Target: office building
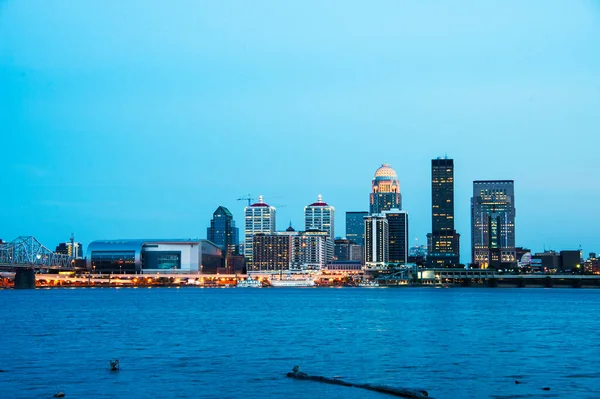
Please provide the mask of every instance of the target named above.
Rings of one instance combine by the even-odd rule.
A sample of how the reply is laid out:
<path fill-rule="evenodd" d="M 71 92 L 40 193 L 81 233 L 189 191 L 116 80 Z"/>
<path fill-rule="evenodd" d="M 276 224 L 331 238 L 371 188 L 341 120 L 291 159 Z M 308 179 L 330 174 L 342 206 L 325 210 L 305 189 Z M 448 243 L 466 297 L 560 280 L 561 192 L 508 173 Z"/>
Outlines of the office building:
<path fill-rule="evenodd" d="M 517 263 L 515 244 L 515 213 L 514 180 L 495 180 L 493 181 L 473 181 L 473 196 L 471 200 L 471 221 L 472 261 L 473 267 L 484 268 L 511 268 Z"/>
<path fill-rule="evenodd" d="M 78 259 L 83 257 L 83 253 L 82 244 L 77 242 L 66 242 L 64 243 L 60 243 L 56 248 L 54 253 L 61 254 L 71 256 Z"/>
<path fill-rule="evenodd" d="M 207 239 L 220 247 L 224 254 L 228 255 L 234 255 L 238 253 L 238 249 L 239 239 L 238 241 L 239 229 L 235 225 L 232 214 L 226 207 L 220 206 L 214 211 L 210 226 L 207 230 Z"/>
<path fill-rule="evenodd" d="M 326 231 L 329 239 L 333 241 L 335 237 L 334 234 L 334 215 L 335 211 L 334 207 L 329 205 L 322 200 L 322 196 L 320 194 L 317 201 L 305 207 L 304 210 L 305 230 L 319 230 Z"/>
<path fill-rule="evenodd" d="M 400 188 L 400 184 L 395 170 L 391 168 L 389 164 L 383 164 L 376 172 L 374 177 L 372 180 L 372 191 L 370 195 L 370 214 L 378 214 L 382 212 L 393 208 L 402 209 Z"/>
<path fill-rule="evenodd" d="M 369 215 L 369 213 L 365 211 L 352 211 L 350 212 L 346 212 L 346 239 L 350 240 L 354 242 L 359 245 L 364 246 L 364 217 Z"/>
<path fill-rule="evenodd" d="M 452 159 L 444 158 L 432 159 L 431 181 L 432 185 L 432 228 L 431 233 L 427 235 L 428 243 L 427 265 L 430 267 L 456 267 L 460 262 L 459 258 L 460 248 L 459 242 L 460 238 L 455 229 L 454 224 L 454 164 Z"/>
<path fill-rule="evenodd" d="M 404 264 L 408 263 L 408 253 L 409 249 L 408 240 L 408 212 L 404 210 L 393 209 L 383 212 L 388 224 L 388 263 L 396 265 Z"/>
<path fill-rule="evenodd" d="M 252 236 L 253 241 L 252 261 L 247 271 L 260 272 L 271 272 L 288 271 L 290 267 L 292 243 L 292 235 L 287 234 L 269 233 L 257 233 Z"/>
<path fill-rule="evenodd" d="M 317 230 L 308 230 L 304 232 L 300 232 L 292 237 L 292 250 L 291 269 L 299 271 L 316 270 L 322 270 L 330 259 L 333 259 L 333 241 L 329 239 L 328 235 L 325 231 Z"/>
<path fill-rule="evenodd" d="M 365 217 L 365 235 L 364 258 L 366 269 L 379 270 L 387 268 L 389 256 L 389 245 L 388 222 L 385 216 L 381 215 L 370 215 Z"/>
<path fill-rule="evenodd" d="M 276 229 L 276 208 L 265 203 L 261 194 L 257 203 L 251 205 L 244 208 L 245 220 L 245 228 L 244 251 L 244 255 L 250 263 L 252 262 L 253 256 L 253 236 L 256 234 L 274 234 Z"/>

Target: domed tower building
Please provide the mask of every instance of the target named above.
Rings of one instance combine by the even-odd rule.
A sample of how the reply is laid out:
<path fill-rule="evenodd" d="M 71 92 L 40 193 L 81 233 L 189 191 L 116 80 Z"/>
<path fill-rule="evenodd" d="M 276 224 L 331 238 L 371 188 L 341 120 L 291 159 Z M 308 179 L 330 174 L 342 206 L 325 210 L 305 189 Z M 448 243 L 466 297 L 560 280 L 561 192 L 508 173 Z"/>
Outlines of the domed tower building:
<path fill-rule="evenodd" d="M 394 208 L 399 210 L 402 209 L 400 188 L 400 184 L 395 170 L 388 164 L 384 164 L 379 168 L 378 168 L 372 181 L 372 191 L 370 195 L 370 214 L 379 214 Z"/>

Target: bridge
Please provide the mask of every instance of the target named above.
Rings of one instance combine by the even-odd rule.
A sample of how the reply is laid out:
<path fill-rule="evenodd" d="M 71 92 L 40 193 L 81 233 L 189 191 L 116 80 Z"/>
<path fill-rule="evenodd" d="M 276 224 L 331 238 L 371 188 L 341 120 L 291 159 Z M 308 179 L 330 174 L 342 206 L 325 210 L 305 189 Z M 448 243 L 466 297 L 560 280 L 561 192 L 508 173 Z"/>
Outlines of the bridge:
<path fill-rule="evenodd" d="M 74 261 L 74 257 L 62 254 L 58 254 L 52 251 L 43 245 L 33 236 L 21 236 L 10 242 L 0 244 L 0 270 L 15 272 L 15 287 L 28 288 L 35 288 L 35 272 L 41 270 L 74 270 L 75 266 Z"/>

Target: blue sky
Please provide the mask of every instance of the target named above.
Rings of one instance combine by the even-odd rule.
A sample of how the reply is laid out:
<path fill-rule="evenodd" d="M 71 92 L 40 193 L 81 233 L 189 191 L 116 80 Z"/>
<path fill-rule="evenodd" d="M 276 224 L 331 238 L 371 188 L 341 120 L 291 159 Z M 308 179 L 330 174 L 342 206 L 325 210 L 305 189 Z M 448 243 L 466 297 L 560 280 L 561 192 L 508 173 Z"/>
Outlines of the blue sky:
<path fill-rule="evenodd" d="M 344 235 L 344 211 L 367 210 L 371 179 L 379 164 L 387 161 L 399 172 L 404 208 L 410 212 L 410 236 L 423 243 L 430 228 L 430 159 L 447 154 L 455 160 L 457 230 L 462 234 L 462 262 L 468 262 L 470 245 L 469 206 L 473 179 L 515 179 L 517 244 L 538 251 L 545 248 L 599 251 L 600 198 L 598 153 L 600 126 L 600 2 L 595 0 L 469 1 L 287 1 L 66 1 L 0 0 L 0 129 L 2 154 L 0 158 L 0 237 L 9 241 L 19 235 L 34 235 L 49 247 L 67 239 L 72 231 L 85 244 L 100 238 L 204 237 L 213 211 L 220 205 L 229 207 L 241 228 L 244 202 L 235 200 L 249 193 L 278 206 L 278 229 L 284 229 L 290 221 L 301 229 L 303 208 L 320 194 L 337 209 L 336 235 Z"/>

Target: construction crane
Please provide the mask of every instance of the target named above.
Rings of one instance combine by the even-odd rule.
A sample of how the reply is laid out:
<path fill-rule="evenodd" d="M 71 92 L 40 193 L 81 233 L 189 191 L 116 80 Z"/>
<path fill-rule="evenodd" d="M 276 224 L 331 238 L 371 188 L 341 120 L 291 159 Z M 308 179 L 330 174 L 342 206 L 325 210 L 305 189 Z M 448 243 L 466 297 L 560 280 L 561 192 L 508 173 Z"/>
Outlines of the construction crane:
<path fill-rule="evenodd" d="M 247 194 L 247 195 L 243 197 L 237 198 L 238 201 L 243 200 L 249 201 L 248 202 L 248 206 L 251 206 L 254 199 L 250 194 Z"/>

